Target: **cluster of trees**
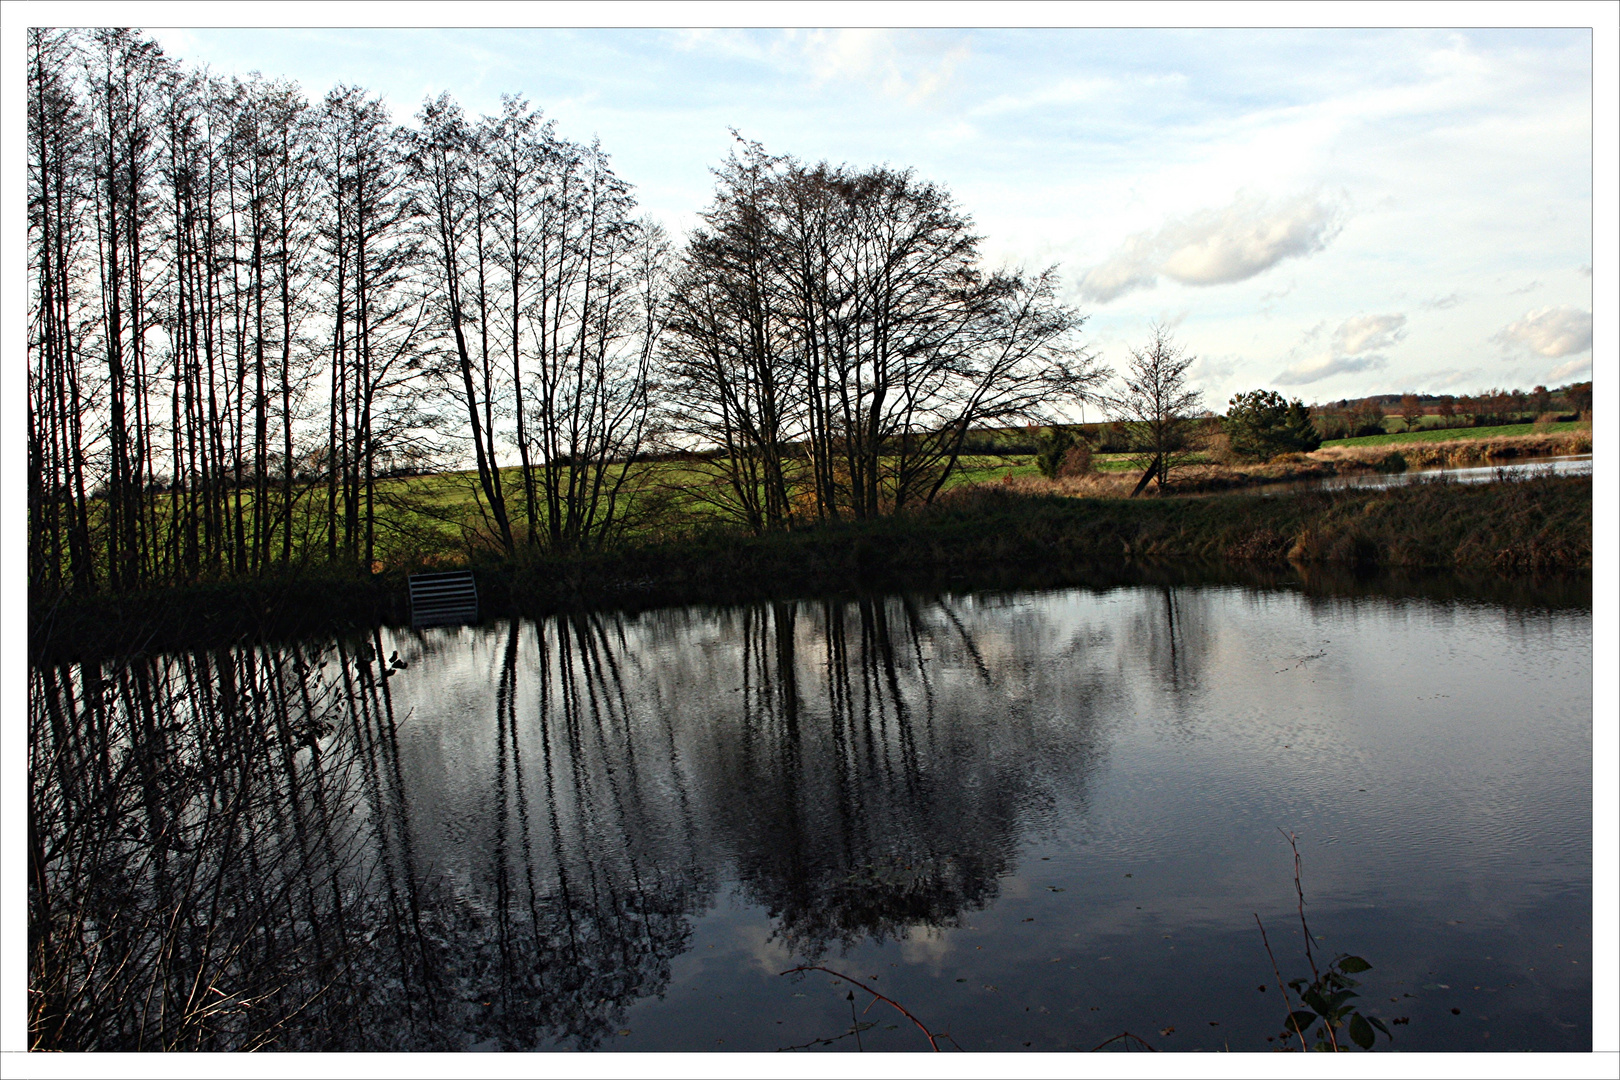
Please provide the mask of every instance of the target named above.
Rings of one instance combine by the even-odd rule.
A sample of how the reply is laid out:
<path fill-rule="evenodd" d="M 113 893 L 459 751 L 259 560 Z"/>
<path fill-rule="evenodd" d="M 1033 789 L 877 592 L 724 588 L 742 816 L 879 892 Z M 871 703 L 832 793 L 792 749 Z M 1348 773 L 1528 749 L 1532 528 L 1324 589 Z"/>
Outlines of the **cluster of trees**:
<path fill-rule="evenodd" d="M 718 173 L 718 192 L 676 269 L 667 333 L 667 393 L 674 438 L 722 450 L 707 460 L 703 495 L 714 507 L 755 529 L 778 528 L 804 519 L 865 518 L 933 500 L 960 459 L 975 428 L 1048 420 L 1091 390 L 1102 375 L 1073 339 L 1082 319 L 1057 299 L 1055 276 L 983 271 L 971 223 L 942 188 L 886 166 L 859 171 L 768 155 L 758 144 L 742 142 Z"/>
<path fill-rule="evenodd" d="M 358 92 L 339 87 L 318 107 L 283 82 L 227 80 L 185 70 L 132 30 L 29 31 L 29 503 L 31 582 L 49 587 L 122 588 L 216 572 L 252 573 L 286 561 L 314 538 L 294 535 L 295 511 L 324 491 L 330 506 L 324 547 L 357 556 L 371 545 L 369 496 L 377 472 L 422 449 L 413 396 L 389 393 L 419 359 L 428 298 L 410 273 L 414 252 L 399 190 L 400 146 L 382 107 Z"/>
<path fill-rule="evenodd" d="M 903 171 L 810 166 L 745 143 L 719 171 L 715 201 L 682 251 L 643 218 L 601 146 L 569 143 L 526 101 L 506 98 L 498 115 L 471 119 L 447 95 L 425 103 L 410 126 L 397 126 L 378 98 L 342 85 L 315 103 L 284 80 L 223 78 L 184 67 L 135 30 L 29 30 L 29 514 L 31 583 L 48 591 L 113 589 L 261 572 L 317 558 L 367 568 L 379 547 L 380 504 L 399 497 L 381 478 L 468 466 L 478 533 L 502 549 L 578 550 L 610 542 L 629 525 L 630 497 L 654 453 L 696 454 L 685 491 L 754 529 L 884 513 L 933 499 L 980 427 L 1051 420 L 1101 377 L 1074 337 L 1082 319 L 1058 300 L 1054 275 L 984 271 L 971 223 L 944 190 Z"/>
<path fill-rule="evenodd" d="M 1299 399 L 1288 401 L 1274 391 L 1256 390 L 1236 395 L 1231 399 L 1223 425 L 1232 452 L 1240 457 L 1265 460 L 1282 453 L 1315 451 L 1323 440 L 1312 422 L 1310 411 Z"/>

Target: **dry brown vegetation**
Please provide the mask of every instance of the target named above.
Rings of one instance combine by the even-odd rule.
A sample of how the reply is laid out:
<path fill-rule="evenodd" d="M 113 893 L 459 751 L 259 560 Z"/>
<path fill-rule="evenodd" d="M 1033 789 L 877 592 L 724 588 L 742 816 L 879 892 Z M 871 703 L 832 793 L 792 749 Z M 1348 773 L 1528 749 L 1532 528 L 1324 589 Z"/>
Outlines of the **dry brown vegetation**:
<path fill-rule="evenodd" d="M 1368 468 L 1393 450 L 1398 450 L 1411 468 L 1423 468 L 1477 466 L 1523 458 L 1557 456 L 1588 453 L 1592 452 L 1592 434 L 1590 429 L 1555 433 L 1388 444 L 1369 446 L 1341 446 L 1325 447 L 1310 454 L 1309 459 L 1331 465 L 1340 471 L 1361 471 L 1358 466 Z"/>

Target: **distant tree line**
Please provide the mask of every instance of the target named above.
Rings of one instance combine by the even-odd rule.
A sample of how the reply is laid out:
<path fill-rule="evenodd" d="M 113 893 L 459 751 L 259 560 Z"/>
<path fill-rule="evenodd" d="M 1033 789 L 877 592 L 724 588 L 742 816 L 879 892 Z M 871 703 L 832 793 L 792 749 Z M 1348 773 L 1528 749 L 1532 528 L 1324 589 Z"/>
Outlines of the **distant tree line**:
<path fill-rule="evenodd" d="M 28 505 L 31 586 L 51 592 L 109 590 L 268 572 L 314 560 L 365 568 L 378 556 L 383 505 L 401 496 L 380 479 L 470 465 L 476 530 L 499 550 L 573 551 L 612 542 L 657 500 L 632 497 L 654 458 L 688 457 L 681 492 L 756 530 L 891 512 L 935 498 L 981 427 L 1051 422 L 1101 378 L 1075 337 L 1082 318 L 1058 301 L 1055 275 L 984 270 L 971 222 L 944 190 L 905 171 L 808 165 L 745 142 L 717 172 L 716 198 L 681 251 L 645 219 L 601 146 L 569 143 L 525 100 L 506 98 L 498 115 L 471 119 L 447 95 L 425 103 L 410 126 L 396 126 L 380 99 L 343 85 L 314 102 L 285 80 L 225 78 L 185 67 L 136 30 L 29 30 L 28 35 Z"/>
<path fill-rule="evenodd" d="M 980 453 L 1031 454 L 1041 474 L 1052 479 L 1091 472 L 1095 453 L 1126 454 L 1142 472 L 1135 490 L 1138 494 L 1151 482 L 1166 488 L 1173 470 L 1201 459 L 1219 463 L 1270 461 L 1282 455 L 1314 452 L 1325 440 L 1408 431 L 1567 421 L 1591 418 L 1591 382 L 1579 382 L 1551 390 L 1539 385 L 1532 390 L 1492 390 L 1468 396 L 1396 394 L 1310 405 L 1263 388 L 1233 395 L 1223 416 L 1203 410 L 1201 395 L 1187 386 L 1187 373 L 1193 361 L 1172 340 L 1163 327 L 1154 326 L 1146 347 L 1134 349 L 1114 392 L 1091 395 L 1112 418 L 1106 422 L 980 431 L 971 442 Z"/>
<path fill-rule="evenodd" d="M 1330 439 L 1387 433 L 1386 417 L 1398 417 L 1404 430 L 1415 430 L 1421 427 L 1490 427 L 1554 419 L 1573 420 L 1591 416 L 1593 387 L 1589 380 L 1551 389 L 1541 384 L 1528 391 L 1521 389 L 1490 389 L 1474 395 L 1443 395 L 1389 394 L 1357 399 L 1344 399 L 1315 406 L 1315 423 L 1324 438 Z M 1425 417 L 1436 418 L 1431 424 Z"/>

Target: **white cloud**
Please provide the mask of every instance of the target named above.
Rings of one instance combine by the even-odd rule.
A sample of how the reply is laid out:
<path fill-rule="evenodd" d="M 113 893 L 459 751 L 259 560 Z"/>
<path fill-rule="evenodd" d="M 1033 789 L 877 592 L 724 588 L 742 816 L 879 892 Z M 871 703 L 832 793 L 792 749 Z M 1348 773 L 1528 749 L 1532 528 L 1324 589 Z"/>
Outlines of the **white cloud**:
<path fill-rule="evenodd" d="M 1264 310 L 1266 305 L 1271 304 L 1286 297 L 1296 289 L 1298 282 L 1297 276 L 1290 278 L 1287 284 L 1279 289 L 1266 292 L 1260 298 L 1259 302 Z"/>
<path fill-rule="evenodd" d="M 1429 372 L 1425 377 L 1429 392 L 1442 391 L 1467 385 L 1477 385 L 1480 378 L 1480 371 L 1476 368 L 1444 368 Z"/>
<path fill-rule="evenodd" d="M 1156 283 L 1158 256 L 1153 240 L 1148 234 L 1138 234 L 1127 239 L 1120 249 L 1109 260 L 1087 272 L 1080 282 L 1081 295 L 1086 299 L 1104 303 L 1138 289 L 1150 287 Z"/>
<path fill-rule="evenodd" d="M 841 78 L 868 79 L 890 73 L 895 65 L 892 35 L 886 30 L 867 28 L 811 31 L 806 37 L 801 50 L 817 80 L 825 82 Z"/>
<path fill-rule="evenodd" d="M 1231 283 L 1254 277 L 1287 258 L 1307 256 L 1321 250 L 1336 236 L 1342 224 L 1342 213 L 1319 195 L 1308 193 L 1283 202 L 1269 202 L 1241 195 L 1223 209 L 1206 209 L 1166 223 L 1157 233 L 1140 233 L 1127 238 L 1113 256 L 1084 275 L 1080 292 L 1085 299 L 1105 303 L 1137 289 L 1151 287 L 1161 275 L 1184 284 L 1202 286 Z"/>
<path fill-rule="evenodd" d="M 898 35 L 889 29 L 847 28 L 835 30 L 815 30 L 804 34 L 800 50 L 817 86 L 832 82 L 856 81 L 879 88 L 890 96 L 903 98 L 913 105 L 925 104 L 949 85 L 959 63 L 970 54 L 965 45 L 959 45 L 940 55 L 930 58 L 903 55 L 900 44 L 914 42 L 914 35 Z M 790 39 L 798 35 L 789 32 Z"/>
<path fill-rule="evenodd" d="M 1164 262 L 1164 273 L 1186 284 L 1208 285 L 1234 282 L 1253 277 L 1286 258 L 1307 255 L 1322 249 L 1336 231 L 1337 219 L 1333 211 L 1316 199 L 1299 199 L 1289 206 L 1274 208 L 1237 204 L 1220 213 L 1205 212 L 1184 223 L 1177 247 Z"/>
<path fill-rule="evenodd" d="M 1378 349 L 1387 349 L 1404 337 L 1406 318 L 1400 314 L 1357 317 L 1347 320 L 1334 332 L 1334 352 L 1346 355 L 1354 355 Z"/>
<path fill-rule="evenodd" d="M 1330 348 L 1292 365 L 1274 378 L 1279 385 L 1304 385 L 1337 375 L 1381 369 L 1387 365 L 1387 357 L 1380 350 L 1391 348 L 1405 337 L 1406 315 L 1394 314 L 1353 317 L 1341 323 L 1334 332 Z M 1322 328 L 1319 324 L 1306 335 L 1306 344 L 1318 337 Z"/>
<path fill-rule="evenodd" d="M 1304 385 L 1337 375 L 1362 372 L 1380 369 L 1387 365 L 1387 358 L 1380 354 L 1366 354 L 1354 356 L 1337 355 L 1330 350 L 1290 366 L 1273 379 L 1278 385 L 1289 386 Z"/>
<path fill-rule="evenodd" d="M 674 46 L 683 52 L 704 51 L 728 57 L 753 61 L 762 61 L 769 58 L 769 51 L 752 35 L 737 29 L 688 28 L 675 30 L 673 37 Z"/>
<path fill-rule="evenodd" d="M 1085 78 L 1067 77 L 1024 94 L 1003 93 L 971 110 L 970 114 L 976 117 L 996 116 L 1020 113 L 1035 109 L 1055 107 L 1067 108 L 1095 103 L 1104 100 L 1106 95 L 1118 91 L 1119 83 L 1116 79 L 1096 77 Z"/>
<path fill-rule="evenodd" d="M 1524 318 L 1507 326 L 1498 336 L 1504 343 L 1525 345 L 1543 357 L 1558 358 L 1590 350 L 1592 344 L 1592 313 L 1568 305 L 1542 308 L 1527 313 Z"/>
<path fill-rule="evenodd" d="M 1562 380 L 1589 371 L 1591 367 L 1591 358 L 1587 357 L 1570 361 L 1553 369 L 1548 376 L 1548 381 L 1553 382 Z"/>
<path fill-rule="evenodd" d="M 1193 385 L 1208 393 L 1217 388 L 1229 386 L 1237 373 L 1240 362 L 1240 357 L 1230 354 L 1214 356 L 1205 354 L 1195 357 L 1188 371 L 1188 378 Z M 1220 398 L 1220 393 L 1211 395 Z"/>

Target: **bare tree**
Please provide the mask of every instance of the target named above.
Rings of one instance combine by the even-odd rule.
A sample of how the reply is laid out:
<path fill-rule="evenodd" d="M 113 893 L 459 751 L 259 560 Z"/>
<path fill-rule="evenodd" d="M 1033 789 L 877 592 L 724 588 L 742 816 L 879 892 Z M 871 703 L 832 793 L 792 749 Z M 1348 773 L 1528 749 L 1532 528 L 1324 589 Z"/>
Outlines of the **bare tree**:
<path fill-rule="evenodd" d="M 402 146 L 382 102 L 353 87 L 339 86 L 326 96 L 322 116 L 323 244 L 327 275 L 329 331 L 331 335 L 327 447 L 326 545 L 329 558 L 337 558 L 340 546 L 345 558 L 369 569 L 376 556 L 379 461 L 399 465 L 426 450 L 417 347 L 427 307 L 411 274 L 419 256 L 410 233 L 409 207 L 403 192 Z"/>
<path fill-rule="evenodd" d="M 671 300 L 671 331 L 664 357 L 669 430 L 694 446 L 714 449 L 693 464 L 710 479 L 694 489 L 705 502 L 757 532 L 787 526 L 794 518 L 791 492 L 797 479 L 789 443 L 806 435 L 806 402 L 800 392 L 801 360 L 790 343 L 791 330 L 779 305 L 793 300 L 782 296 L 771 249 L 780 241 L 771 219 L 772 171 L 779 165 L 757 144 L 744 142 L 742 157 L 735 153 L 716 174 L 719 182 L 714 203 L 703 215 L 704 225 L 690 236 Z"/>
<path fill-rule="evenodd" d="M 597 547 L 622 527 L 624 496 L 637 470 L 650 404 L 651 354 L 662 320 L 664 240 L 656 227 L 636 220 L 630 187 L 614 173 L 601 146 L 580 147 L 560 141 L 521 102 L 508 101 L 501 117 L 470 125 L 448 95 L 424 105 L 409 157 L 413 204 L 420 226 L 443 349 L 454 357 L 441 369 L 466 412 L 481 493 L 500 546 L 510 555 L 516 543 L 497 454 L 502 442 L 518 446 L 529 539 L 557 552 Z"/>
<path fill-rule="evenodd" d="M 71 33 L 30 28 L 28 87 L 29 146 L 28 175 L 30 306 L 28 389 L 30 587 L 92 589 L 97 579 L 89 516 L 85 417 L 90 407 L 81 337 L 93 293 L 83 276 L 89 177 L 83 167 L 88 150 L 89 124 L 83 101 L 70 78 L 76 48 Z"/>
<path fill-rule="evenodd" d="M 554 552 L 597 548 L 622 529 L 626 495 L 645 466 L 638 462 L 646 438 L 651 402 L 652 360 L 664 320 L 667 242 L 656 224 L 632 217 L 636 205 L 628 187 L 613 171 L 599 144 L 588 147 L 557 147 L 561 162 L 555 184 L 552 220 L 555 230 L 545 241 L 557 253 L 543 289 L 551 316 L 543 333 L 533 335 L 536 352 L 526 414 L 537 445 L 545 507 L 545 545 Z"/>
<path fill-rule="evenodd" d="M 745 142 L 719 174 L 717 198 L 687 249 L 666 358 L 678 414 L 674 429 L 712 450 L 709 500 L 758 530 L 791 524 L 796 516 L 867 518 L 933 500 L 948 482 L 974 427 L 1051 421 L 1093 389 L 1099 374 L 1074 337 L 1083 319 L 1056 299 L 1055 274 L 988 273 L 979 266 L 978 238 L 945 189 L 886 167 L 860 171 L 770 157 L 757 144 Z"/>
<path fill-rule="evenodd" d="M 1440 426 L 1445 429 L 1454 426 L 1457 410 L 1457 400 L 1455 396 L 1450 394 L 1445 394 L 1440 397 L 1437 413 L 1440 418 Z"/>
<path fill-rule="evenodd" d="M 426 103 L 419 115 L 421 129 L 413 134 L 408 163 L 413 185 L 413 211 L 421 224 L 423 244 L 434 270 L 433 293 L 440 329 L 450 339 L 442 346 L 454 352 L 449 365 L 441 369 L 452 383 L 458 381 L 476 463 L 479 491 L 494 520 L 498 540 L 506 554 L 514 550 L 513 534 L 508 516 L 492 426 L 494 372 L 490 369 L 487 328 L 480 323 L 480 308 L 487 303 L 483 230 L 488 212 L 476 133 L 458 105 L 446 94 Z M 485 346 L 480 352 L 469 339 L 469 330 L 479 329 Z"/>
<path fill-rule="evenodd" d="M 1102 399 L 1109 416 L 1124 426 L 1136 466 L 1144 470 L 1132 495 L 1139 494 L 1150 480 L 1161 490 L 1170 483 L 1173 470 L 1184 464 L 1198 446 L 1195 417 L 1201 407 L 1201 392 L 1188 388 L 1186 375 L 1195 358 L 1188 355 L 1174 343 L 1167 328 L 1157 322 L 1150 327 L 1150 339 L 1142 348 L 1132 348 L 1118 391 Z"/>
<path fill-rule="evenodd" d="M 826 517 L 846 513 L 860 519 L 933 501 L 957 467 L 968 433 L 976 427 L 1054 421 L 1099 381 L 1091 357 L 1075 340 L 1084 319 L 1057 299 L 1055 271 L 1029 277 L 1014 271 L 988 272 L 982 268 L 972 223 L 942 187 L 887 168 L 858 171 L 789 164 L 785 198 L 817 207 L 809 214 L 795 207 L 780 245 L 792 269 L 783 275 L 797 303 L 790 307 L 804 385 L 809 392 L 810 445 L 831 458 L 817 470 L 825 486 L 816 499 Z"/>
<path fill-rule="evenodd" d="M 1400 406 L 1402 418 L 1408 431 L 1416 431 L 1421 424 L 1425 411 L 1420 399 L 1414 394 L 1405 394 L 1401 399 Z"/>
<path fill-rule="evenodd" d="M 508 356 L 515 443 L 519 453 L 527 544 L 533 548 L 540 540 L 542 514 L 539 510 L 531 439 L 525 422 L 523 329 L 525 318 L 537 325 L 536 344 L 546 341 L 555 299 L 542 268 L 555 245 L 545 228 L 557 215 L 546 211 L 555 209 L 550 190 L 557 177 L 559 156 L 550 122 L 543 123 L 541 114 L 521 98 L 503 96 L 501 116 L 485 120 L 484 140 L 494 187 L 494 207 L 491 226 L 497 266 L 504 276 L 502 326 Z"/>

